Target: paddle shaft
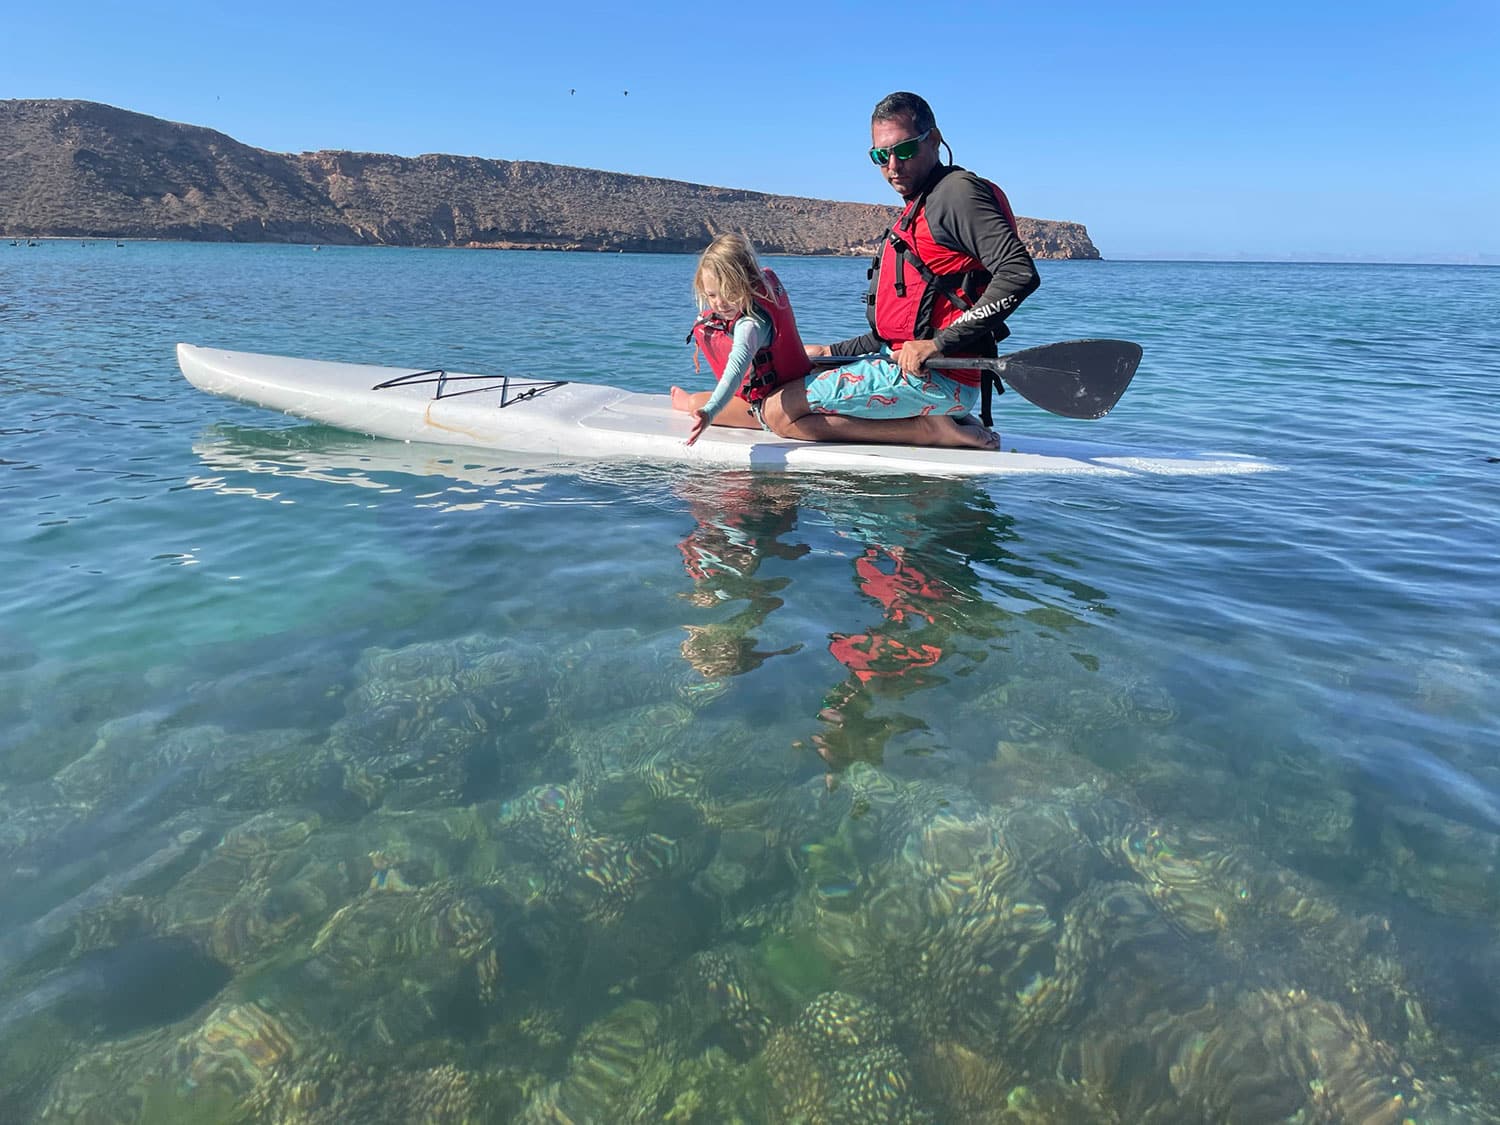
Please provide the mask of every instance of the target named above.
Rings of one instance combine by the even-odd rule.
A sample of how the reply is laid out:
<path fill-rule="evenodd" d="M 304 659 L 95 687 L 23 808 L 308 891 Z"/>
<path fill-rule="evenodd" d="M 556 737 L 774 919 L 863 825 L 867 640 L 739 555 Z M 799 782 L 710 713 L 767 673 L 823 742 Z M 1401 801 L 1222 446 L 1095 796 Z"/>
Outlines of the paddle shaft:
<path fill-rule="evenodd" d="M 1028 401 L 1049 412 L 1072 418 L 1097 419 L 1113 408 L 1135 374 L 1143 350 L 1130 341 L 1106 339 L 1085 339 L 1042 345 L 994 358 L 976 357 L 932 357 L 923 365 L 932 369 L 977 369 L 987 372 L 987 379 L 1002 380 Z M 890 359 L 880 353 L 855 356 L 811 356 L 811 362 L 818 366 L 840 366 L 862 360 Z M 989 424 L 987 386 L 984 397 L 984 423 Z"/>
<path fill-rule="evenodd" d="M 997 374 L 1003 374 L 1007 362 L 1006 357 L 991 358 L 979 357 L 946 357 L 934 356 L 926 361 L 923 366 L 930 369 L 941 370 L 949 369 L 990 370 Z M 871 353 L 852 356 L 825 356 L 809 357 L 814 366 L 840 366 L 854 362 L 886 359 L 891 361 L 891 357 L 878 353 Z"/>

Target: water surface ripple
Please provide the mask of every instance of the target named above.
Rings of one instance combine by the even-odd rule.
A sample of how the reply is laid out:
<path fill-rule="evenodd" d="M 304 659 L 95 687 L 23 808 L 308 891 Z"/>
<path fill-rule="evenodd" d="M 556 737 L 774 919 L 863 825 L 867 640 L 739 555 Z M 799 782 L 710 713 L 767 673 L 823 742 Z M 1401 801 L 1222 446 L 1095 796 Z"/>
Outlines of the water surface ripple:
<path fill-rule="evenodd" d="M 1146 348 L 1137 381 L 1108 419 L 1068 423 L 1004 395 L 1000 429 L 1266 457 L 1282 471 L 1245 477 L 945 480 L 700 472 L 640 465 L 533 466 L 495 452 L 405 445 L 344 434 L 198 394 L 175 371 L 176 341 L 335 359 L 604 381 L 651 392 L 691 382 L 689 257 L 49 241 L 0 249 L 0 544 L 10 564 L 0 627 L 0 1119 L 8 1121 L 991 1121 L 1035 1121 L 1500 1120 L 1500 723 L 1493 689 L 1500 666 L 1498 270 L 1415 266 L 1053 262 L 1015 323 L 1015 348 L 1082 336 L 1127 336 Z M 809 341 L 858 332 L 863 262 L 778 260 Z"/>

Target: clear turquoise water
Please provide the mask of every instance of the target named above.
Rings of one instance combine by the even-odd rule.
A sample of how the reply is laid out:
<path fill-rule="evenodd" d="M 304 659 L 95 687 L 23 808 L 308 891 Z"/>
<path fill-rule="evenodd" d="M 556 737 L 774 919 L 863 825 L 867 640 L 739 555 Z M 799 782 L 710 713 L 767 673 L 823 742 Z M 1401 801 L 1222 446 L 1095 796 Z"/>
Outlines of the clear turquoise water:
<path fill-rule="evenodd" d="M 1251 477 L 954 481 L 695 473 L 649 466 L 530 469 L 493 452 L 436 450 L 353 437 L 198 394 L 175 371 L 176 341 L 348 360 L 598 380 L 655 392 L 694 378 L 681 339 L 692 314 L 689 258 L 93 242 L 0 247 L 0 544 L 7 562 L 0 658 L 0 1119 L 13 1120 L 787 1120 L 1478 1120 L 1500 1113 L 1500 729 L 1498 271 L 1445 267 L 1042 262 L 1044 287 L 1015 320 L 1015 348 L 1089 334 L 1138 339 L 1146 361 L 1115 413 L 1095 424 L 1056 420 L 1006 395 L 1001 430 L 1261 455 L 1285 470 Z M 778 260 L 809 340 L 858 331 L 863 263 Z"/>

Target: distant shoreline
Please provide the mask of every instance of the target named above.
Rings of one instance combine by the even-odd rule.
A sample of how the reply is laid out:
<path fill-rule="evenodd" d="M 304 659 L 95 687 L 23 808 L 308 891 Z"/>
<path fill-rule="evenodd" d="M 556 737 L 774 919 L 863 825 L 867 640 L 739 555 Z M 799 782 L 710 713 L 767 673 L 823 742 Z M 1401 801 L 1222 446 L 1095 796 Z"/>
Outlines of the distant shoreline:
<path fill-rule="evenodd" d="M 276 246 L 347 250 L 510 251 L 552 253 L 636 254 L 658 256 L 692 256 L 696 250 L 604 249 L 578 246 L 521 244 L 417 245 L 292 242 L 279 240 L 253 240 L 192 239 L 102 235 L 94 236 L 23 235 L 0 232 L 0 241 L 6 249 L 22 243 L 113 243 L 242 246 Z M 1080 263 L 1218 265 L 1396 266 L 1474 268 L 1500 268 L 1500 256 L 1493 261 L 1465 261 L 1446 259 L 1283 258 L 1277 259 L 1189 257 L 1122 258 L 1040 258 L 1039 261 Z M 874 254 L 872 249 L 864 252 L 789 252 L 763 251 L 761 257 L 836 259 L 857 260 Z"/>
<path fill-rule="evenodd" d="M 762 253 L 854 257 L 871 255 L 898 214 L 897 200 L 881 204 L 809 198 L 540 162 L 433 153 L 414 157 L 340 150 L 280 154 L 245 144 L 217 131 L 78 99 L 0 99 L 0 150 L 8 155 L 0 183 L 0 232 L 6 238 L 117 239 L 127 237 L 168 240 L 568 250 L 603 252 L 697 253 L 720 232 L 743 233 Z M 1034 258 L 1101 259 L 1083 223 L 1017 216 L 1018 233 Z"/>

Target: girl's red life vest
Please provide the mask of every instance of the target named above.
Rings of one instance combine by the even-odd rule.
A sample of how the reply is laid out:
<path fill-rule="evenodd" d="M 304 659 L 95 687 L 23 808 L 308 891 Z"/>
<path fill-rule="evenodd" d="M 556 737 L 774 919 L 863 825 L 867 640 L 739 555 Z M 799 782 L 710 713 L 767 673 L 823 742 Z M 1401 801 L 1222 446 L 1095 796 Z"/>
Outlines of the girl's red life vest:
<path fill-rule="evenodd" d="M 926 192 L 909 203 L 885 237 L 877 265 L 878 275 L 871 320 L 875 333 L 894 350 L 911 339 L 931 339 L 970 309 L 992 279 L 981 260 L 965 252 L 940 245 L 932 234 L 925 212 Z M 985 180 L 1012 231 L 1018 231 L 1014 214 L 1001 188 Z M 981 384 L 981 371 L 949 370 L 942 373 L 969 386 Z M 1000 338 L 1009 333 L 1002 327 Z"/>
<path fill-rule="evenodd" d="M 778 386 L 806 377 L 812 369 L 799 333 L 789 299 L 775 272 L 763 268 L 769 298 L 755 296 L 755 304 L 771 323 L 771 340 L 755 354 L 751 369 L 735 394 L 752 404 L 762 401 Z M 707 309 L 696 320 L 690 337 L 704 354 L 716 378 L 722 377 L 733 345 L 733 330 L 739 316 L 726 320 Z"/>

